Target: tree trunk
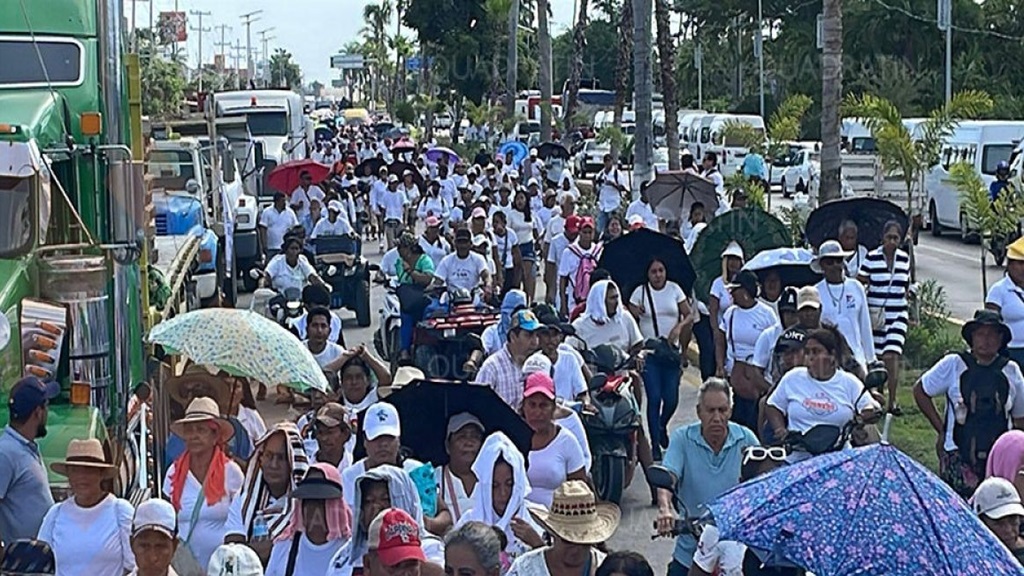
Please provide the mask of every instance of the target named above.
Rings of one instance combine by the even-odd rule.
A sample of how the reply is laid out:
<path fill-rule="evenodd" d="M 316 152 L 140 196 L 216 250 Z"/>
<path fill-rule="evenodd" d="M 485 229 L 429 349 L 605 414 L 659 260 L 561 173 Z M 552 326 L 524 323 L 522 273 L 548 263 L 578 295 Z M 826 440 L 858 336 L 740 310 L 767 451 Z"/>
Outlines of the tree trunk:
<path fill-rule="evenodd" d="M 613 126 L 617 129 L 621 128 L 622 117 L 628 95 L 628 77 L 633 51 L 633 5 L 632 0 L 623 0 L 619 24 L 619 49 L 617 57 L 615 76 L 615 97 L 613 121 Z M 611 148 L 611 154 L 617 164 L 620 151 L 617 142 L 613 142 Z"/>
<path fill-rule="evenodd" d="M 578 18 L 573 31 L 573 44 L 571 66 L 565 100 L 563 104 L 564 110 L 564 132 L 561 137 L 564 144 L 569 148 L 571 131 L 575 128 L 573 120 L 578 104 L 578 96 L 582 74 L 583 64 L 583 54 L 586 47 L 586 36 L 588 0 L 579 0 L 579 9 Z"/>
<path fill-rule="evenodd" d="M 680 170 L 680 159 L 677 90 L 675 76 L 675 48 L 670 25 L 670 11 L 667 0 L 654 0 L 657 25 L 657 39 L 659 54 L 661 84 L 663 96 L 665 119 L 664 123 L 668 154 L 669 170 Z"/>
<path fill-rule="evenodd" d="M 540 138 L 543 143 L 551 140 L 552 105 L 552 49 L 548 18 L 549 7 L 548 0 L 537 0 L 538 31 L 539 67 L 539 80 L 541 96 L 540 102 L 541 106 L 540 121 Z"/>
<path fill-rule="evenodd" d="M 636 45 L 634 52 L 634 104 L 636 116 L 636 125 L 633 148 L 634 160 L 633 165 L 634 185 L 651 179 L 653 147 L 653 122 L 652 111 L 653 89 L 652 58 L 652 0 L 632 0 L 634 4 L 634 33 Z M 638 196 L 638 189 L 634 188 L 634 197 Z"/>
<path fill-rule="evenodd" d="M 401 34 L 402 5 L 399 1 L 395 6 L 396 14 L 396 32 L 395 37 L 396 59 L 396 63 L 394 81 L 394 87 L 392 93 L 392 107 L 402 100 L 402 87 L 401 89 L 403 75 L 402 64 L 402 57 L 399 41 Z"/>
<path fill-rule="evenodd" d="M 506 73 L 505 104 L 506 117 L 510 118 L 515 116 L 515 105 L 518 82 L 518 30 L 520 14 L 520 0 L 512 0 L 508 18 L 508 30 L 506 63 L 507 67 Z"/>
<path fill-rule="evenodd" d="M 822 58 L 822 102 L 821 125 L 822 148 L 821 155 L 821 179 L 818 202 L 824 202 L 841 197 L 840 117 L 840 107 L 842 95 L 842 7 L 841 0 L 823 0 L 823 36 L 824 44 Z"/>

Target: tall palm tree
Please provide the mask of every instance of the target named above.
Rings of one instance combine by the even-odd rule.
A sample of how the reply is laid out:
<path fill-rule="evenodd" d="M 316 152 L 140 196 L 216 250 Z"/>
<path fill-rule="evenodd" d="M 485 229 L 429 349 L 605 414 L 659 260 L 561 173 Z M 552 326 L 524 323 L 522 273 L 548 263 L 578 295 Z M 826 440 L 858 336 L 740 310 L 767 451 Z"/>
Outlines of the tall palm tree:
<path fill-rule="evenodd" d="M 513 117 L 515 113 L 515 104 L 518 81 L 518 30 L 520 14 L 520 0 L 489 0 L 488 5 L 495 3 L 500 3 L 500 14 L 504 14 L 507 22 L 506 80 L 505 109 L 507 117 Z"/>
<path fill-rule="evenodd" d="M 361 32 L 367 44 L 372 57 L 374 61 L 372 66 L 374 78 L 372 93 L 374 101 L 379 100 L 381 84 L 384 78 L 383 72 L 387 64 L 387 36 L 385 28 L 390 21 L 392 14 L 392 6 L 389 0 L 382 0 L 378 3 L 365 5 L 363 12 L 364 26 Z"/>
<path fill-rule="evenodd" d="M 628 77 L 633 51 L 633 0 L 623 0 L 621 7 L 618 29 L 619 39 L 619 46 L 615 74 L 615 95 L 613 125 L 616 131 L 621 130 L 621 121 L 628 95 Z M 613 140 L 611 154 L 616 159 L 620 151 Z"/>
<path fill-rule="evenodd" d="M 663 94 L 665 121 L 665 137 L 667 142 L 669 169 L 676 170 L 680 168 L 678 122 L 678 108 L 677 91 L 675 75 L 675 59 L 676 55 L 674 42 L 670 25 L 670 10 L 667 0 L 654 0 L 657 29 L 657 40 L 659 55 L 661 88 Z"/>
<path fill-rule="evenodd" d="M 538 41 L 539 57 L 539 86 L 541 94 L 540 133 L 541 142 L 551 141 L 552 104 L 552 71 L 552 49 L 549 25 L 549 0 L 537 0 Z M 516 88 L 510 87 L 513 92 Z"/>
<path fill-rule="evenodd" d="M 843 52 L 842 39 L 842 0 L 823 0 L 823 11 L 822 95 L 821 132 L 822 141 L 821 162 L 821 183 L 818 201 L 823 202 L 841 197 L 840 117 L 840 109 L 842 97 L 842 56 Z"/>
<path fill-rule="evenodd" d="M 583 63 L 583 54 L 586 47 L 586 36 L 588 0 L 579 0 L 577 20 L 574 27 L 572 41 L 573 40 L 571 65 L 566 94 L 566 98 L 563 103 L 564 115 L 564 132 L 562 136 L 563 141 L 567 143 L 571 131 L 574 127 L 572 120 L 578 104 L 578 94 L 582 75 Z"/>
<path fill-rule="evenodd" d="M 636 43 L 634 53 L 634 104 L 636 116 L 636 126 L 633 149 L 635 155 L 634 168 L 635 182 L 643 182 L 650 179 L 652 170 L 653 140 L 653 124 L 652 111 L 653 89 L 652 58 L 653 47 L 652 30 L 652 0 L 632 0 L 634 16 L 634 39 Z"/>

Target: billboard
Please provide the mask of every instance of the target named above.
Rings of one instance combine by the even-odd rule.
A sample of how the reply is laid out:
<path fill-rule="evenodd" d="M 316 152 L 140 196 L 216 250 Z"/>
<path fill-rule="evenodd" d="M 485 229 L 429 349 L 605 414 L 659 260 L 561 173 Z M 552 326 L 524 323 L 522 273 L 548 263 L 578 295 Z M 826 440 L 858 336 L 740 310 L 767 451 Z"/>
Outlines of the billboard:
<path fill-rule="evenodd" d="M 187 39 L 187 17 L 185 12 L 159 12 L 158 30 L 159 42 L 162 45 L 171 44 L 177 42 L 185 42 Z"/>
<path fill-rule="evenodd" d="M 336 54 L 331 57 L 331 67 L 335 69 L 348 70 L 362 70 L 365 66 L 364 56 L 357 54 Z"/>

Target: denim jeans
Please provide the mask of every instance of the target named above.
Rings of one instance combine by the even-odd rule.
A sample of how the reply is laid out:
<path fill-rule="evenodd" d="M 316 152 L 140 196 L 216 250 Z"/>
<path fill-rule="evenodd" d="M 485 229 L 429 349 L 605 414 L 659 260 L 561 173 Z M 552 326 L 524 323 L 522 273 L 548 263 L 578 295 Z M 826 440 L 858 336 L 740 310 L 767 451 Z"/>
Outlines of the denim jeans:
<path fill-rule="evenodd" d="M 412 346 L 415 328 L 416 324 L 421 320 L 442 307 L 438 299 L 431 297 L 431 302 L 425 307 L 423 317 L 417 318 L 409 314 L 401 313 L 401 323 L 399 331 L 399 337 L 400 351 L 406 351 L 410 350 Z"/>
<path fill-rule="evenodd" d="M 662 360 L 651 357 L 646 360 L 644 370 L 644 384 L 647 396 L 647 408 L 646 412 L 647 422 L 652 448 L 656 455 L 661 453 L 660 444 L 662 430 L 666 428 L 670 420 L 678 407 L 681 370 L 679 363 Z"/>
<path fill-rule="evenodd" d="M 595 240 L 601 236 L 605 232 L 607 225 L 610 220 L 611 216 L 614 212 L 608 212 L 598 211 L 596 221 Z"/>

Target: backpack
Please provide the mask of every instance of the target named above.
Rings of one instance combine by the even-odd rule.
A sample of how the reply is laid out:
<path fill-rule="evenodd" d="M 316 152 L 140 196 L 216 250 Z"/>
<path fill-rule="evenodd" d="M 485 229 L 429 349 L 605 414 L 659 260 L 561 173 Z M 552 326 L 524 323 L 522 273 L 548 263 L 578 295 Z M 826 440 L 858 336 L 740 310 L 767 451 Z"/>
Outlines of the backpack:
<path fill-rule="evenodd" d="M 958 354 L 968 368 L 960 375 L 960 390 L 967 413 L 963 423 L 954 420 L 953 439 L 959 451 L 961 461 L 982 478 L 985 474 L 985 469 L 989 452 L 996 439 L 1012 427 L 1007 410 L 1010 386 L 1003 369 L 1009 361 L 1005 356 L 1000 355 L 988 366 L 979 365 L 972 355 L 963 351 Z"/>
<path fill-rule="evenodd" d="M 597 262 L 600 257 L 604 247 L 598 242 L 590 252 L 583 252 L 575 243 L 569 246 L 570 251 L 580 259 L 580 263 L 575 272 L 572 278 L 572 293 L 576 303 L 585 302 L 590 288 L 590 278 L 592 273 L 597 267 Z"/>

